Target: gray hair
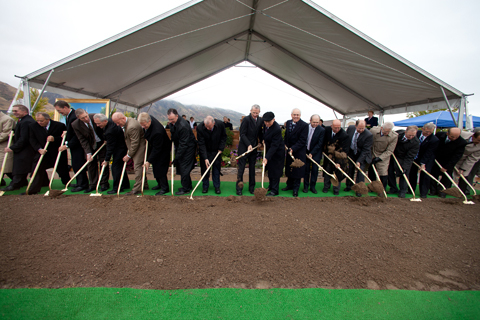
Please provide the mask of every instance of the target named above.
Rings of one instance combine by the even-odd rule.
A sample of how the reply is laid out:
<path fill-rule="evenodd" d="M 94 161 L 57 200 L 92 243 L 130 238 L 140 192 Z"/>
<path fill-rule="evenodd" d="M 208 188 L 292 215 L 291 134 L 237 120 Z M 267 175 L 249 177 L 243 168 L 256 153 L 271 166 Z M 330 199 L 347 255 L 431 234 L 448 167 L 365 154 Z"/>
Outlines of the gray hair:
<path fill-rule="evenodd" d="M 104 114 L 100 113 L 98 113 L 93 116 L 95 120 L 96 119 L 97 119 L 101 121 L 101 122 L 106 121 L 108 121 L 108 117 Z"/>
<path fill-rule="evenodd" d="M 435 124 L 433 122 L 429 122 L 429 123 L 424 124 L 423 128 L 426 129 L 430 130 L 434 130 L 435 128 Z"/>
<path fill-rule="evenodd" d="M 382 125 L 382 129 L 383 128 L 387 130 L 390 130 L 394 128 L 394 124 L 391 122 L 386 122 Z"/>
<path fill-rule="evenodd" d="M 49 114 L 44 112 L 38 112 L 37 111 L 36 116 L 40 115 L 46 119 L 46 120 L 50 120 L 51 118 Z"/>
<path fill-rule="evenodd" d="M 145 112 L 143 112 L 138 115 L 138 119 L 137 119 L 139 123 L 150 122 L 151 120 L 151 118 L 149 114 Z"/>
<path fill-rule="evenodd" d="M 295 108 L 293 109 L 292 110 L 291 114 L 293 114 L 295 110 L 298 110 L 301 116 L 301 110 L 297 108 Z"/>
<path fill-rule="evenodd" d="M 415 125 L 410 125 L 412 126 L 408 126 L 405 131 L 406 132 L 412 130 L 418 131 L 418 127 Z"/>
<path fill-rule="evenodd" d="M 204 124 L 210 124 L 214 122 L 214 118 L 212 116 L 208 116 L 204 118 Z"/>
<path fill-rule="evenodd" d="M 252 109 L 256 109 L 260 111 L 260 106 L 258 104 L 254 104 L 251 108 Z"/>
<path fill-rule="evenodd" d="M 84 109 L 80 108 L 79 108 L 75 110 L 75 114 L 77 117 L 86 112 Z"/>
<path fill-rule="evenodd" d="M 321 120 L 320 116 L 318 114 L 314 114 L 310 117 L 310 121 L 314 120 L 313 119 L 313 117 L 318 117 L 319 121 Z"/>

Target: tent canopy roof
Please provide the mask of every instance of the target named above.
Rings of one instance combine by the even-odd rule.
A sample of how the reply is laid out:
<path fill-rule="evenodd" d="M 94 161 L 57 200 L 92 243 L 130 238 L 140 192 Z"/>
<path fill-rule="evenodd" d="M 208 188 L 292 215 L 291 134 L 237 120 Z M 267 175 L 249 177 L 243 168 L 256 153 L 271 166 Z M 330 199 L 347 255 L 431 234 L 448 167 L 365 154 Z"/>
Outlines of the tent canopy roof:
<path fill-rule="evenodd" d="M 441 89 L 443 87 L 448 98 L 454 105 L 464 94 L 386 48 L 309 0 L 193 0 L 175 9 L 30 74 L 26 76 L 31 86 L 41 88 L 53 68 L 47 90 L 75 97 L 111 99 L 125 106 L 141 108 L 238 64 L 247 61 L 268 73 L 280 79 L 343 115 L 365 114 L 369 110 L 387 113 L 397 113 L 440 108 L 446 106 Z"/>

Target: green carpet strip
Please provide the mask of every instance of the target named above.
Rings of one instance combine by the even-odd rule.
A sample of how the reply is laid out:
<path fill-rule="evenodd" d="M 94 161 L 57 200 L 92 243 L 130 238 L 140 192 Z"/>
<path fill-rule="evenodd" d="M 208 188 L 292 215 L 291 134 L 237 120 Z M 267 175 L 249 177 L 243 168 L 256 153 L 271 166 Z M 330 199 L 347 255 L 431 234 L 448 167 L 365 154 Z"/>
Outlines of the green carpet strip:
<path fill-rule="evenodd" d="M 202 193 L 203 187 L 201 183 L 196 190 L 193 196 L 219 196 L 226 197 L 232 195 L 236 196 L 236 183 L 227 181 L 221 182 L 221 195 L 216 194 L 211 181 L 208 193 Z M 303 183 L 301 186 L 298 196 L 301 197 L 334 197 L 332 187 L 327 194 L 322 192 L 323 187 L 323 183 L 317 183 L 316 188 L 318 193 L 315 194 L 310 191 L 307 193 L 303 193 Z M 347 186 L 343 183 L 340 189 L 339 195 L 335 197 L 355 196 L 355 191 L 350 191 L 346 192 L 342 190 Z M 52 184 L 52 189 L 59 190 L 65 189 L 60 180 L 55 180 Z M 5 192 L 5 195 L 17 195 L 26 191 L 26 186 L 18 190 L 7 192 Z M 286 191 L 280 191 L 278 196 L 283 197 L 293 197 L 292 190 Z M 70 187 L 68 191 L 63 194 L 68 195 L 75 195 L 84 194 L 83 191 L 75 193 L 71 192 L 74 188 Z M 243 196 L 254 196 L 248 192 L 248 182 L 246 182 L 243 191 Z M 150 190 L 144 190 L 144 194 L 152 196 L 156 194 L 159 190 Z M 177 192 L 181 185 L 179 180 L 174 180 L 174 191 Z M 149 187 L 151 188 L 157 185 L 156 181 L 152 180 L 149 180 Z M 44 194 L 49 190 L 48 187 L 42 187 L 40 194 Z M 362 196 L 365 197 L 376 197 L 377 193 L 369 193 L 368 196 Z M 108 190 L 100 193 L 107 196 L 117 196 L 115 195 L 107 195 Z M 261 188 L 261 182 L 256 182 L 256 188 Z M 396 194 L 390 195 L 389 193 L 388 197 L 395 198 L 399 196 Z M 280 189 L 285 187 L 287 183 L 280 183 Z M 130 179 L 130 186 L 133 187 L 134 181 Z M 416 192 L 416 197 L 420 198 L 418 189 Z M 407 194 L 406 198 L 412 198 L 412 195 Z M 438 198 L 438 196 L 427 196 L 430 198 Z M 265 183 L 263 187 L 268 188 L 268 183 Z M 5 179 L 7 182 L 7 186 L 10 182 L 10 179 Z M 193 187 L 195 187 L 197 181 L 193 181 Z M 124 192 L 119 194 L 123 194 L 131 190 L 130 188 Z M 110 191 L 112 184 L 112 180 L 110 180 Z M 166 196 L 172 196 L 169 192 Z M 182 197 L 190 196 L 190 194 L 186 195 Z M 454 197 L 448 196 L 446 198 L 452 198 Z M 96 193 L 94 191 L 90 193 Z"/>
<path fill-rule="evenodd" d="M 103 288 L 70 288 L 66 289 L 0 289 L 0 319 L 7 319 L 480 319 L 480 291 L 452 291 L 430 292 L 399 290 L 284 289 L 265 289 L 259 290 L 237 289 L 205 289 L 164 291 L 154 290 Z"/>

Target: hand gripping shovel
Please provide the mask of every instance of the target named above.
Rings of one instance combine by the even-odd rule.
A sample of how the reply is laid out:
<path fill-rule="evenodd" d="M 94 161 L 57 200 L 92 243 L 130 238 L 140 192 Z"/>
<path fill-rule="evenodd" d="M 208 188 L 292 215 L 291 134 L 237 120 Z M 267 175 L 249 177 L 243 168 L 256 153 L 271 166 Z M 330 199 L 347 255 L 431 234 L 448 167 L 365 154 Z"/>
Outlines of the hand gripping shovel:
<path fill-rule="evenodd" d="M 452 191 L 449 190 L 454 189 L 456 193 L 456 189 L 452 188 L 450 188 L 447 190 L 444 185 L 437 179 L 427 171 L 421 168 L 422 167 L 415 162 L 413 162 L 419 169 L 419 170 L 423 172 L 427 175 L 432 179 L 438 183 L 442 188 L 442 192 L 445 192 L 446 189 L 447 191 L 447 194 L 452 194 Z"/>
<path fill-rule="evenodd" d="M 7 152 L 4 157 L 0 174 L 0 181 L 3 177 L 5 168 L 7 162 L 7 158 L 9 153 Z M 12 139 L 14 135 L 13 131 L 11 131 L 9 135 L 9 138 L 7 148 L 9 148 L 11 144 Z M 0 196 L 4 196 L 2 195 L 6 192 L 4 191 L 0 191 Z"/>
<path fill-rule="evenodd" d="M 248 151 L 247 151 L 240 155 L 241 156 L 236 157 L 236 160 L 239 160 L 241 158 L 254 150 L 260 146 L 258 145 L 254 147 L 250 150 Z"/>
<path fill-rule="evenodd" d="M 347 178 L 353 183 L 353 185 L 351 189 L 356 192 L 358 192 L 364 195 L 368 194 L 368 189 L 364 183 L 362 183 L 356 184 L 352 178 L 343 171 L 340 167 L 338 168 L 334 167 L 337 169 Z M 324 157 L 325 157 L 334 165 L 336 165 L 336 163 L 331 159 L 324 153 L 323 152 Z"/>
<path fill-rule="evenodd" d="M 100 176 L 99 176 L 96 188 L 96 193 L 92 194 L 89 195 L 92 196 L 102 196 L 101 192 L 100 194 L 99 192 L 99 188 L 101 183 L 101 179 L 103 175 L 104 171 L 104 170 L 106 166 L 103 166 L 102 164 L 102 170 L 101 168 Z"/>
<path fill-rule="evenodd" d="M 261 188 L 259 188 L 255 189 L 254 194 L 257 201 L 261 201 L 265 200 L 265 197 L 267 193 L 267 191 L 264 187 L 264 182 L 265 166 L 264 162 L 266 153 L 266 147 L 264 141 L 263 143 L 264 148 L 263 152 L 262 171 L 262 177 Z"/>
<path fill-rule="evenodd" d="M 50 194 L 52 183 L 53 182 L 55 173 L 59 162 L 60 158 L 62 152 L 60 151 L 59 150 L 56 160 L 51 176 L 49 185 L 49 189 L 45 194 L 44 196 L 48 196 Z M 63 131 L 63 138 L 60 147 L 63 146 L 66 138 L 66 131 Z"/>
<path fill-rule="evenodd" d="M 457 173 L 472 190 L 474 194 L 473 196 L 475 200 L 476 196 L 477 198 L 477 194 L 473 186 L 468 181 L 462 173 L 461 175 L 459 171 L 455 166 L 455 169 Z"/>
<path fill-rule="evenodd" d="M 459 197 L 463 197 L 464 199 L 463 203 L 466 204 L 474 204 L 474 202 L 468 200 L 464 193 L 461 190 L 455 182 L 450 176 L 447 172 L 442 173 L 448 178 L 460 193 L 457 195 L 450 194 L 453 196 Z M 435 160 L 436 164 L 441 168 L 443 168 L 436 159 Z M 445 189 L 443 192 L 445 193 Z"/>
<path fill-rule="evenodd" d="M 201 178 L 197 183 L 191 194 L 189 199 L 191 200 L 195 200 L 193 198 L 193 195 L 195 191 L 202 181 L 205 176 L 210 170 L 218 157 L 218 156 L 223 152 L 219 151 L 218 152 L 214 159 L 210 164 L 210 165 L 205 171 Z"/>
<path fill-rule="evenodd" d="M 320 165 L 311 157 L 309 157 L 310 160 L 319 167 L 319 169 L 329 176 L 330 176 L 332 185 L 336 187 L 337 185 L 338 187 L 339 183 L 337 176 L 336 177 L 335 173 L 331 174 L 328 172 Z"/>
<path fill-rule="evenodd" d="M 37 173 L 43 159 L 45 154 L 42 154 L 39 159 L 35 169 L 33 175 L 32 175 L 26 190 L 26 195 L 28 195 L 28 192 L 33 181 Z M 48 148 L 49 142 L 48 140 L 45 145 L 44 150 L 45 150 Z"/>
<path fill-rule="evenodd" d="M 416 198 L 415 195 L 415 191 L 411 186 L 411 185 L 404 172 L 404 171 L 395 155 L 392 152 L 392 155 L 395 161 L 399 168 L 402 172 L 403 176 L 407 183 L 409 188 L 412 193 L 413 197 L 409 200 L 412 201 L 421 202 L 421 199 Z"/>

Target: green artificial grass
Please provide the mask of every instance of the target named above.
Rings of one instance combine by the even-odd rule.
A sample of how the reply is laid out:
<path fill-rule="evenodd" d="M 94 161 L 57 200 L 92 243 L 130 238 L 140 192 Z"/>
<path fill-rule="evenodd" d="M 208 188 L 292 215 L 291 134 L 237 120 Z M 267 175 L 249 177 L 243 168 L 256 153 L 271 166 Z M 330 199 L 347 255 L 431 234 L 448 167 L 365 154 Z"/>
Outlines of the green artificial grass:
<path fill-rule="evenodd" d="M 212 183 L 210 180 L 210 187 L 208 193 L 202 193 L 203 187 L 202 182 L 195 191 L 194 196 L 219 196 L 226 197 L 231 195 L 236 196 L 236 183 L 234 182 L 225 181 L 221 182 L 221 195 L 216 194 Z M 342 190 L 347 186 L 343 183 L 341 184 L 340 191 L 338 196 L 333 195 L 332 186 L 327 194 L 322 192 L 324 186 L 323 182 L 316 185 L 317 194 L 315 194 L 310 191 L 307 193 L 303 193 L 303 182 L 301 185 L 298 195 L 299 198 L 306 197 L 335 197 L 355 196 L 355 191 L 350 191 L 346 192 Z M 60 180 L 54 180 L 52 184 L 52 189 L 59 190 L 65 189 Z M 278 196 L 283 197 L 293 197 L 293 194 L 292 190 L 286 191 L 280 191 Z M 26 187 L 14 191 L 6 192 L 5 195 L 17 195 L 25 191 Z M 243 196 L 253 196 L 248 190 L 248 182 L 246 182 L 243 191 Z M 144 194 L 152 196 L 156 194 L 159 190 L 150 190 L 144 190 Z M 73 195 L 84 194 L 83 191 L 76 193 L 70 192 L 73 188 L 69 186 L 69 190 L 64 193 L 66 195 Z M 177 192 L 181 185 L 179 180 L 174 180 L 174 192 Z M 156 180 L 149 180 L 149 187 L 151 188 L 157 185 Z M 42 187 L 40 194 L 44 194 L 49 190 L 48 187 Z M 376 197 L 377 193 L 369 193 L 368 196 L 361 196 L 364 197 Z M 280 183 L 280 189 L 284 188 L 287 184 L 283 182 L 284 183 Z M 261 182 L 256 182 L 256 188 L 261 188 Z M 397 198 L 398 194 L 390 195 L 389 193 L 388 197 Z M 108 190 L 100 193 L 107 196 L 113 196 L 106 194 Z M 416 191 L 416 197 L 420 199 L 419 191 Z M 130 186 L 133 187 L 134 181 L 130 179 Z M 194 188 L 198 181 L 193 181 L 193 186 Z M 132 189 L 129 189 L 119 194 L 124 194 Z M 265 183 L 263 187 L 268 188 L 268 183 Z M 10 182 L 10 179 L 5 179 L 7 182 L 7 186 Z M 406 196 L 407 199 L 413 196 L 408 194 Z M 432 198 L 438 198 L 438 196 L 428 196 Z M 113 185 L 112 180 L 110 180 L 110 187 Z M 449 198 L 454 198 L 451 196 L 446 196 Z M 188 196 L 191 194 L 183 195 L 184 196 Z M 91 194 L 96 192 L 94 190 Z M 171 195 L 169 192 L 167 196 Z"/>
<path fill-rule="evenodd" d="M 452 291 L 430 292 L 400 290 L 322 289 L 204 289 L 163 291 L 122 288 L 70 288 L 66 289 L 0 289 L 0 318 L 5 319 L 478 319 L 480 315 L 480 291 Z"/>

